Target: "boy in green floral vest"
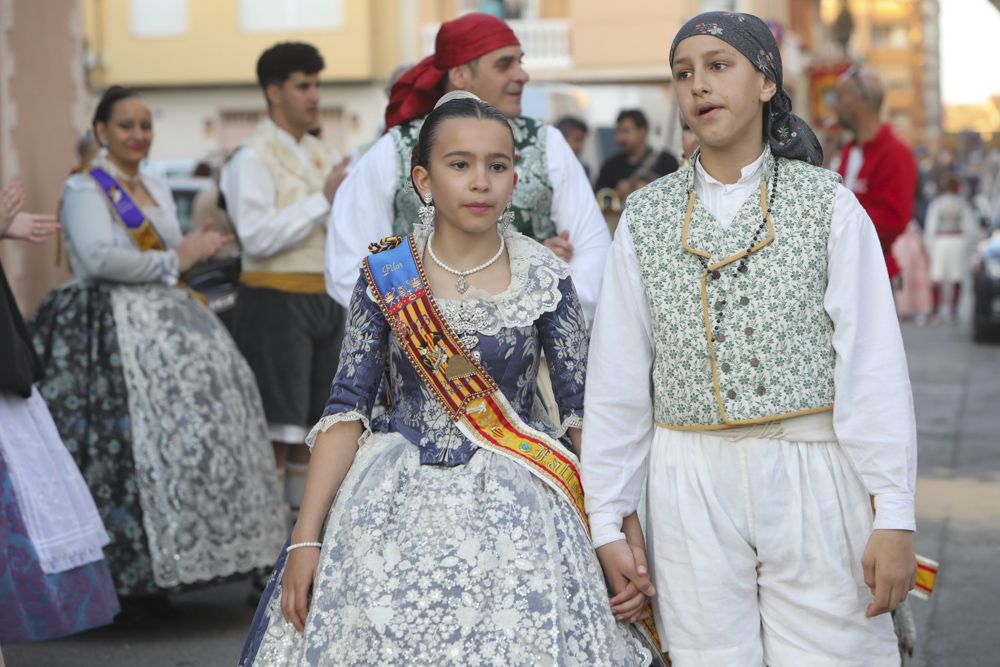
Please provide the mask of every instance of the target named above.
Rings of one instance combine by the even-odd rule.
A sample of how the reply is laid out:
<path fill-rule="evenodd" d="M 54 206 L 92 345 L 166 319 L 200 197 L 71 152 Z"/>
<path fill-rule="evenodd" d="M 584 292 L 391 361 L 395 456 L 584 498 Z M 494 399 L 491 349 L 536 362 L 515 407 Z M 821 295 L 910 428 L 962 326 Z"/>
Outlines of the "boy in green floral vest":
<path fill-rule="evenodd" d="M 915 565 L 913 546 L 916 451 L 915 421 L 904 351 L 876 233 L 868 216 L 834 173 L 821 169 L 822 153 L 814 133 L 790 109 L 777 45 L 767 25 L 752 15 L 711 11 L 689 20 L 674 39 L 670 60 L 680 110 L 702 146 L 689 166 L 652 183 L 629 198 L 609 256 L 592 338 L 586 394 L 582 471 L 593 538 L 611 590 L 613 610 L 623 619 L 642 616 L 649 598 L 674 665 L 867 666 L 900 664 L 890 615 L 914 585 Z M 635 517 L 645 481 L 647 498 L 645 539 Z"/>

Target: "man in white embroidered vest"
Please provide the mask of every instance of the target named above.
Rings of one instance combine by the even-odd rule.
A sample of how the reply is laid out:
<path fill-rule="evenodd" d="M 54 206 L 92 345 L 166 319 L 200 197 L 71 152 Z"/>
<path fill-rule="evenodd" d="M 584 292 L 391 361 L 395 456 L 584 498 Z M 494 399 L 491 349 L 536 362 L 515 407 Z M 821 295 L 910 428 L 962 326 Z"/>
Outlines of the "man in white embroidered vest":
<path fill-rule="evenodd" d="M 513 227 L 545 244 L 570 265 L 574 282 L 589 322 L 593 317 L 610 236 L 582 167 L 559 130 L 521 115 L 521 94 L 529 78 L 521 64 L 522 52 L 518 38 L 504 21 L 488 14 L 472 13 L 442 24 L 436 37 L 435 52 L 413 67 L 393 85 L 386 114 L 387 132 L 352 169 L 333 206 L 327 243 L 327 291 L 346 307 L 359 275 L 359 264 L 368 253 L 368 244 L 381 237 L 409 233 L 418 219 L 419 200 L 410 183 L 411 154 L 424 118 L 445 91 L 468 90 L 500 110 L 508 119 L 515 134 L 518 181 L 512 202 Z"/>
<path fill-rule="evenodd" d="M 344 310 L 326 295 L 323 282 L 326 221 L 334 195 L 346 172 L 346 163 L 336 164 L 331 150 L 307 132 L 319 124 L 319 74 L 325 63 L 315 46 L 290 41 L 270 47 L 258 58 L 257 76 L 267 102 L 268 115 L 234 155 L 221 174 L 221 189 L 242 249 L 242 276 L 233 317 L 234 338 L 256 374 L 280 475 L 287 465 L 286 497 L 293 510 L 300 504 L 308 459 L 305 436 L 322 412 L 337 365 L 344 324 Z"/>
<path fill-rule="evenodd" d="M 747 14 L 711 12 L 692 18 L 674 38 L 670 59 L 679 107 L 702 145 L 691 165 L 636 192 L 628 200 L 609 258 L 590 348 L 581 472 L 594 542 L 611 589 L 615 613 L 627 617 L 641 611 L 649 592 L 674 665 L 881 666 L 900 665 L 890 612 L 903 601 L 914 582 L 915 420 L 904 352 L 878 240 L 868 216 L 834 173 L 821 169 L 821 148 L 810 128 L 790 110 L 776 41 L 764 21 Z M 648 565 L 642 540 L 630 527 L 646 480 Z"/>

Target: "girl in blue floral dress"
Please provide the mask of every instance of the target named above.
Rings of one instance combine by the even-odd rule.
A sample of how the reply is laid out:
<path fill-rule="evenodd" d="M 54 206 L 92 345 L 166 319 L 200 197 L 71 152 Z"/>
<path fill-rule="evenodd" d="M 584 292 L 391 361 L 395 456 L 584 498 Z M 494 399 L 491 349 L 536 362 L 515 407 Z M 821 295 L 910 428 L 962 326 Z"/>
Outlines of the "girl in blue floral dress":
<path fill-rule="evenodd" d="M 466 94 L 446 96 L 426 119 L 414 156 L 413 182 L 426 205 L 412 236 L 382 240 L 380 253 L 370 256 L 354 291 L 340 365 L 324 415 L 307 440 L 313 452 L 302 509 L 290 542 L 262 599 L 241 660 L 241 665 L 646 665 L 657 659 L 634 627 L 615 619 L 588 534 L 566 487 L 519 455 L 519 446 L 538 458 L 572 465 L 582 420 L 587 338 L 582 312 L 566 265 L 542 245 L 506 227 L 504 212 L 516 182 L 512 132 L 494 108 Z M 550 365 L 561 424 L 553 426 L 534 401 L 536 373 L 543 350 Z M 372 416 L 383 377 L 388 395 L 386 411 Z M 510 450 L 497 444 L 515 428 L 519 436 Z M 387 288 L 387 281 L 411 268 L 415 273 Z M 452 404 L 454 387 L 473 387 Z M 483 421 L 494 410 L 500 421 Z"/>

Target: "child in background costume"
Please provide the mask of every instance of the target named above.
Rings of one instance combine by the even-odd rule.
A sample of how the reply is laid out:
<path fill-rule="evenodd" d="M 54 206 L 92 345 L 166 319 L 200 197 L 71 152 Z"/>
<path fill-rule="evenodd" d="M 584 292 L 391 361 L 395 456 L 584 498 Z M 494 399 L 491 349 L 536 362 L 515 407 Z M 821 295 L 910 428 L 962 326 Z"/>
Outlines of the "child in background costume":
<path fill-rule="evenodd" d="M 595 545 L 613 591 L 637 598 L 648 581 L 638 568 L 619 525 L 635 510 L 647 475 L 649 561 L 656 587 L 655 610 L 675 665 L 899 665 L 890 615 L 912 587 L 914 574 L 915 423 L 904 352 L 880 248 L 870 219 L 834 174 L 820 168 L 822 154 L 813 132 L 790 111 L 776 40 L 761 19 L 745 14 L 712 11 L 688 21 L 673 41 L 671 62 L 679 106 L 702 146 L 689 166 L 631 195 L 610 253 L 592 338 L 582 470 Z"/>
<path fill-rule="evenodd" d="M 516 181 L 511 129 L 497 110 L 464 92 L 445 97 L 423 124 L 414 157 L 413 178 L 424 205 L 420 223 L 408 237 L 390 237 L 367 259 L 353 294 L 341 362 L 324 416 L 307 439 L 313 449 L 304 500 L 291 541 L 260 604 L 240 665 L 513 665 L 534 664 L 647 665 L 658 659 L 630 626 L 615 621 L 585 527 L 575 455 L 558 439 L 565 435 L 578 444 L 585 375 L 586 334 L 583 314 L 566 265 L 544 246 L 509 228 L 506 212 Z M 561 418 L 559 427 L 530 414 L 541 350 L 550 361 Z M 373 420 L 370 415 L 387 361 L 391 402 L 385 415 Z"/>

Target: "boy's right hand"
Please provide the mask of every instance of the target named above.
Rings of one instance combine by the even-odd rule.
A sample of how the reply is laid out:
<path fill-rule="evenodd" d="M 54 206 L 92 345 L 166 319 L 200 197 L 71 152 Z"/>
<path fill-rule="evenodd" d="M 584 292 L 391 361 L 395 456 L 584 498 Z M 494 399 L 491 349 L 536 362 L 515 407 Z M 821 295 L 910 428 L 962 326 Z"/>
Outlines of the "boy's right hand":
<path fill-rule="evenodd" d="M 290 551 L 288 555 L 282 579 L 281 600 L 281 608 L 285 620 L 291 623 L 300 634 L 304 633 L 304 626 L 308 612 L 310 596 L 320 556 L 320 548 L 304 547 Z"/>
<path fill-rule="evenodd" d="M 654 596 L 656 591 L 650 578 L 644 550 L 639 546 L 631 545 L 623 539 L 606 544 L 597 549 L 597 555 L 602 567 L 611 595 L 610 604 L 617 619 L 632 622 L 644 620 L 648 615 L 648 599 Z"/>

